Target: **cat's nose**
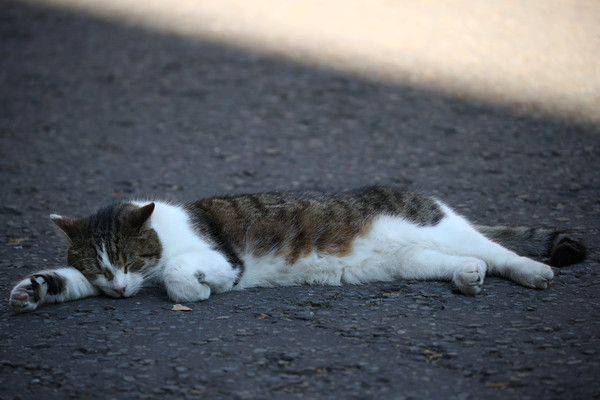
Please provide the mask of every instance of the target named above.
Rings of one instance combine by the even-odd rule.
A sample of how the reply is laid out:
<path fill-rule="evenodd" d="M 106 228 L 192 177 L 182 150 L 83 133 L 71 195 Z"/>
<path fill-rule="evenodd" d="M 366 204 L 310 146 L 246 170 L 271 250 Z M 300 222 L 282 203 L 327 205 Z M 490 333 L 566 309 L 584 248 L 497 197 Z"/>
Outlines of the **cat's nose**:
<path fill-rule="evenodd" d="M 122 296 L 124 295 L 126 288 L 126 286 L 119 288 L 113 288 L 113 291 Z"/>

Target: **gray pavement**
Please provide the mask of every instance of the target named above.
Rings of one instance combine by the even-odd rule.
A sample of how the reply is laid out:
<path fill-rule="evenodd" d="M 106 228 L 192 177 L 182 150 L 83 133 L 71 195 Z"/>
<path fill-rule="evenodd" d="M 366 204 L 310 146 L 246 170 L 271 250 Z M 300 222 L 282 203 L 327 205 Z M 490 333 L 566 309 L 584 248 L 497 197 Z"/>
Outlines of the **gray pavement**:
<path fill-rule="evenodd" d="M 55 9 L 4 1 L 0 2 L 0 290 L 4 293 L 0 308 L 0 399 L 252 398 L 261 399 L 313 398 L 364 399 L 591 399 L 600 397 L 600 299 L 599 246 L 600 128 L 573 124 L 408 86 L 379 84 L 217 45 L 125 26 Z M 560 270 L 548 291 L 529 290 L 497 278 L 488 278 L 482 296 L 466 297 L 454 292 L 449 282 L 396 282 L 354 286 L 256 289 L 214 296 L 206 302 L 185 304 L 192 312 L 171 311 L 173 304 L 159 288 L 150 288 L 130 299 L 96 298 L 46 307 L 27 315 L 11 315 L 6 302 L 13 283 L 32 271 L 64 265 L 66 251 L 47 218 L 50 213 L 82 215 L 125 197 L 188 200 L 217 194 L 300 188 L 343 189 L 374 183 L 388 184 L 438 196 L 477 222 L 569 228 L 590 247 L 587 262 Z"/>

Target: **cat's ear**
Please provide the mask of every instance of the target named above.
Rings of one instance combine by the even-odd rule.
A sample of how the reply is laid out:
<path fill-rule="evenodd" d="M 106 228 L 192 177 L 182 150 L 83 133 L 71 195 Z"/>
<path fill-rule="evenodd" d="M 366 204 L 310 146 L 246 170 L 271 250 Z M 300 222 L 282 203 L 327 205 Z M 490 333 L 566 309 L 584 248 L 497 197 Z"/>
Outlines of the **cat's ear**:
<path fill-rule="evenodd" d="M 72 218 L 59 215 L 55 214 L 51 214 L 50 217 L 51 221 L 55 224 L 64 235 L 69 242 L 72 242 L 75 237 L 79 235 L 82 229 L 84 222 L 84 218 Z"/>
<path fill-rule="evenodd" d="M 138 208 L 132 211 L 128 217 L 129 222 L 135 229 L 140 230 L 142 229 L 152 214 L 155 208 L 155 203 L 151 203 L 149 204 Z"/>

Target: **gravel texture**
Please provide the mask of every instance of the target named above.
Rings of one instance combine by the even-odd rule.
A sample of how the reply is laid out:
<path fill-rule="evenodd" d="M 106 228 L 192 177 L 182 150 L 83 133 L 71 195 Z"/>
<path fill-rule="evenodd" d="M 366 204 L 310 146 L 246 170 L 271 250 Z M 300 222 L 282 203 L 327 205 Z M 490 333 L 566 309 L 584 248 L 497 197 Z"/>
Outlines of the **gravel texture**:
<path fill-rule="evenodd" d="M 0 6 L 0 264 L 0 399 L 126 399 L 163 398 L 284 399 L 291 398 L 398 399 L 591 399 L 600 397 L 599 245 L 600 129 L 596 126 L 570 124 L 407 86 L 378 84 L 198 41 L 140 30 L 63 11 L 4 1 Z M 66 250 L 47 219 L 50 213 L 82 215 L 125 197 L 189 200 L 216 194 L 295 188 L 343 189 L 374 183 L 388 184 L 436 195 L 478 222 L 571 228 L 590 248 L 587 262 L 559 270 L 552 286 L 546 292 L 527 289 L 497 278 L 488 278 L 482 296 L 464 297 L 442 282 L 396 282 L 354 286 L 256 289 L 214 296 L 206 302 L 185 304 L 193 311 L 172 311 L 173 304 L 159 288 L 150 288 L 130 299 L 96 298 L 46 307 L 27 315 L 11 315 L 6 301 L 13 283 L 32 271 L 64 265 Z"/>

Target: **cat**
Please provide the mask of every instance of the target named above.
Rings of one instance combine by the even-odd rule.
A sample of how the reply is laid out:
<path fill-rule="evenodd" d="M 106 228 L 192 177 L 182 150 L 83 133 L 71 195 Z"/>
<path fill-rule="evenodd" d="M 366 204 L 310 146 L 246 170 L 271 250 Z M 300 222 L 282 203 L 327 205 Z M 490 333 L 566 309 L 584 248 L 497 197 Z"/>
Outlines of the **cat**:
<path fill-rule="evenodd" d="M 545 289 L 553 279 L 552 267 L 527 257 L 546 257 L 549 265 L 560 267 L 582 261 L 586 256 L 585 246 L 562 231 L 548 229 L 475 226 L 440 201 L 418 194 L 381 186 L 373 186 L 332 194 L 316 192 L 279 192 L 207 198 L 196 202 L 181 204 L 156 201 L 131 201 L 109 206 L 86 218 L 71 218 L 52 214 L 50 218 L 68 241 L 68 267 L 34 273 L 17 284 L 10 294 L 10 305 L 15 312 L 33 311 L 43 304 L 61 302 L 99 295 L 121 298 L 134 296 L 147 282 L 162 282 L 170 299 L 176 302 L 193 302 L 208 299 L 211 294 L 246 288 L 309 284 L 329 285 L 352 284 L 399 279 L 452 281 L 461 293 L 472 295 L 480 294 L 486 273 L 507 278 L 529 288 Z"/>

